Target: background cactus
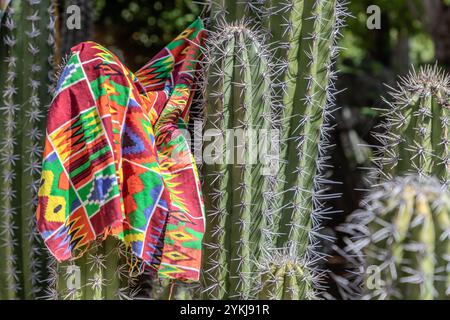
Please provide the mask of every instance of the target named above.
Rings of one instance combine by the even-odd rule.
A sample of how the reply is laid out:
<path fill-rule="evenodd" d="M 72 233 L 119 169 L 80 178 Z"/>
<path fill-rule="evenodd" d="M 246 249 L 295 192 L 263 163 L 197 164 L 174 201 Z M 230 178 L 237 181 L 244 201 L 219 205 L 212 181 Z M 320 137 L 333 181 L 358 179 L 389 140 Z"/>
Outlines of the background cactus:
<path fill-rule="evenodd" d="M 382 112 L 384 122 L 373 135 L 382 145 L 376 148 L 374 160 L 375 168 L 368 176 L 368 182 L 374 186 L 368 190 L 367 200 L 363 201 L 364 211 L 358 211 L 340 229 L 351 236 L 341 253 L 346 259 L 351 270 L 356 268 L 355 277 L 351 273 L 345 277 L 336 276 L 342 296 L 351 299 L 362 295 L 360 285 L 366 271 L 362 266 L 372 264 L 382 269 L 391 268 L 391 276 L 385 270 L 382 278 L 384 287 L 365 296 L 368 297 L 418 299 L 437 299 L 445 297 L 445 289 L 438 292 L 429 284 L 435 282 L 435 287 L 442 287 L 441 278 L 449 277 L 443 260 L 446 254 L 427 247 L 431 240 L 416 238 L 427 236 L 432 237 L 434 232 L 441 232 L 439 228 L 446 230 L 445 217 L 441 226 L 430 226 L 428 220 L 421 221 L 411 218 L 412 213 L 404 213 L 402 231 L 396 224 L 402 222 L 394 216 L 401 213 L 389 213 L 384 211 L 402 205 L 398 210 L 410 211 L 419 217 L 429 215 L 426 204 L 417 209 L 413 201 L 424 201 L 421 194 L 419 200 L 415 200 L 423 183 L 430 190 L 430 185 L 434 185 L 434 193 L 429 193 L 435 203 L 439 195 L 439 188 L 425 177 L 436 177 L 442 184 L 443 202 L 447 196 L 450 167 L 449 156 L 449 92 L 450 78 L 436 66 L 425 66 L 417 72 L 413 70 L 407 76 L 400 79 L 398 87 L 390 92 L 391 99 L 387 100 L 388 108 Z M 416 265 L 414 254 L 402 252 L 419 250 L 404 243 L 414 240 L 424 244 L 424 252 L 414 253 L 425 263 L 429 263 L 428 256 L 432 255 L 434 259 L 441 259 L 437 265 Z M 362 249 L 371 238 L 381 249 L 377 251 L 369 246 L 368 251 L 379 255 L 379 262 L 369 255 L 365 262 Z M 386 254 L 393 254 L 393 259 L 383 264 L 381 250 Z M 365 229 L 370 217 L 376 217 L 380 214 L 384 220 L 374 221 Z M 415 228 L 423 232 L 415 231 L 413 239 L 406 239 L 406 233 Z M 389 248 L 395 241 L 403 244 L 392 253 Z M 361 230 L 365 230 L 363 241 L 355 240 Z M 391 189 L 399 193 L 391 198 L 385 193 Z M 391 234 L 386 236 L 387 226 L 392 226 Z M 430 272 L 441 273 L 430 280 Z M 396 178 L 404 175 L 413 177 L 400 179 Z M 445 248 L 446 235 L 442 235 Z M 408 259 L 412 260 L 411 265 L 406 265 Z M 386 181 L 386 185 L 380 187 L 379 184 Z M 424 177 L 421 181 L 413 176 Z M 392 291 L 387 290 L 389 285 L 393 287 Z M 416 286 L 409 283 L 416 280 Z M 355 256 L 355 251 L 361 254 Z M 424 272 L 423 267 L 429 268 Z"/>
<path fill-rule="evenodd" d="M 297 258 L 308 271 L 308 283 L 301 284 L 306 288 L 296 298 L 314 298 L 320 274 L 316 269 L 320 254 L 317 249 L 321 217 L 328 212 L 320 203 L 323 190 L 325 162 L 324 152 L 327 147 L 328 118 L 333 108 L 333 96 L 335 92 L 332 82 L 335 76 L 333 66 L 338 50 L 336 42 L 345 14 L 344 3 L 334 0 L 310 1 L 214 1 L 210 2 L 211 15 L 210 24 L 215 33 L 210 36 L 209 72 L 206 114 L 206 129 L 217 128 L 219 136 L 226 129 L 277 129 L 282 133 L 277 137 L 271 136 L 269 142 L 271 150 L 279 146 L 279 154 L 267 154 L 265 159 L 279 167 L 263 173 L 260 166 L 239 165 L 203 166 L 205 203 L 208 212 L 207 235 L 205 240 L 204 297 L 217 299 L 230 298 L 253 298 L 250 288 L 265 286 L 257 281 L 258 263 L 269 260 L 284 248 L 296 252 Z M 244 161 L 252 153 L 244 144 Z M 252 54 L 248 43 L 257 48 Z M 243 17 L 248 17 L 245 23 L 240 22 Z M 229 140 L 225 139 L 223 145 L 228 145 Z"/>
<path fill-rule="evenodd" d="M 450 163 L 450 104 L 450 78 L 441 70 L 437 67 L 426 66 L 417 72 L 413 71 L 405 78 L 401 78 L 398 88 L 390 93 L 392 100 L 388 101 L 389 109 L 383 113 L 386 120 L 383 124 L 383 134 L 377 136 L 382 145 L 378 152 L 378 156 L 375 161 L 382 179 L 386 179 L 405 174 L 414 174 L 438 177 L 445 185 L 449 187 Z"/>
<path fill-rule="evenodd" d="M 0 87 L 2 91 L 2 98 L 0 108 L 1 117 L 0 148 L 0 167 L 2 182 L 0 189 L 1 206 L 0 211 L 0 262 L 0 299 L 34 298 L 41 296 L 46 285 L 47 272 L 50 261 L 46 250 L 42 250 L 43 244 L 36 231 L 34 216 L 36 205 L 36 196 L 39 188 L 40 162 L 46 107 L 50 102 L 50 93 L 53 80 L 54 27 L 53 6 L 51 0 L 29 0 L 27 1 L 12 1 L 6 10 L 1 28 L 0 61 Z"/>
<path fill-rule="evenodd" d="M 361 264 L 359 272 L 359 280 L 364 282 L 363 298 L 424 300 L 439 299 L 448 299 L 450 295 L 450 274 L 449 269 L 450 259 L 450 194 L 445 186 L 441 185 L 437 179 L 433 178 L 414 176 L 392 179 L 378 187 L 366 198 L 364 208 L 354 213 L 346 227 L 353 237 L 353 241 L 349 245 L 348 252 Z"/>

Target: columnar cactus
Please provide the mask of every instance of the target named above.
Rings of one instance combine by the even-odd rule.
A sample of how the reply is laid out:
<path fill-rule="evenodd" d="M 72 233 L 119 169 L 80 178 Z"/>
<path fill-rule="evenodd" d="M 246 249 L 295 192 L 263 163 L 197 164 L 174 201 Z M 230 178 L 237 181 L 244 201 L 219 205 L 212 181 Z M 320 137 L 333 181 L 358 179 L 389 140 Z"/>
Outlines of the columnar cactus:
<path fill-rule="evenodd" d="M 436 206 L 429 210 L 425 202 L 423 194 L 419 192 L 422 187 L 430 188 L 434 185 L 434 195 L 431 191 L 425 195 L 435 199 L 439 198 L 439 187 L 429 177 L 437 178 L 442 184 L 442 200 L 444 204 L 448 197 L 450 164 L 449 156 L 450 90 L 450 78 L 436 66 L 422 67 L 418 72 L 413 70 L 408 76 L 400 79 L 397 89 L 392 89 L 389 101 L 387 98 L 388 109 L 383 111 L 384 121 L 381 126 L 382 134 L 378 132 L 373 135 L 382 144 L 376 151 L 375 168 L 368 177 L 375 186 L 369 190 L 368 199 L 363 203 L 365 210 L 356 212 L 349 222 L 341 228 L 352 235 L 342 253 L 347 259 L 351 268 L 358 268 L 356 279 L 350 275 L 341 287 L 344 298 L 353 298 L 360 295 L 361 271 L 364 275 L 366 269 L 360 270 L 361 265 L 370 264 L 383 270 L 382 288 L 367 295 L 368 297 L 395 298 L 443 298 L 446 292 L 442 288 L 437 291 L 429 283 L 433 284 L 436 288 L 444 286 L 440 281 L 448 275 L 444 260 L 447 253 L 440 251 L 433 252 L 432 237 L 439 232 L 443 234 L 440 241 L 444 242 L 442 248 L 446 246 L 448 203 L 445 214 L 435 214 Z M 374 261 L 374 257 L 369 257 L 366 262 L 360 248 L 368 244 L 363 241 L 371 241 L 380 247 L 379 251 L 370 251 L 379 256 L 379 262 Z M 410 252 L 418 248 L 422 250 L 418 256 L 424 264 L 417 262 Z M 359 239 L 360 233 L 370 219 L 371 223 L 365 231 L 363 240 Z M 417 241 L 424 246 L 404 245 L 405 241 Z M 393 260 L 381 261 L 389 254 L 394 254 Z M 392 247 L 397 251 L 393 252 L 391 247 L 395 241 L 403 244 Z M 441 273 L 430 280 L 430 272 Z M 412 239 L 406 239 L 406 232 L 413 233 Z M 437 260 L 430 265 L 430 255 Z M 431 214 L 435 226 L 429 224 Z M 395 191 L 396 195 L 388 195 L 391 189 Z M 361 256 L 355 256 L 355 252 L 360 252 Z M 398 176 L 411 176 L 402 179 Z M 423 178 L 420 182 L 415 176 Z M 354 217 L 361 217 L 365 218 L 359 220 Z M 387 183 L 380 187 L 379 183 Z M 388 286 L 392 286 L 392 290 L 388 290 Z M 387 234 L 388 228 L 393 229 Z M 396 212 L 394 206 L 399 206 Z M 403 265 L 407 262 L 413 265 Z M 415 281 L 415 286 L 409 283 Z M 372 243 L 367 250 L 371 250 Z"/>
<path fill-rule="evenodd" d="M 254 260 L 263 249 L 267 215 L 266 195 L 268 180 L 264 171 L 270 169 L 258 157 L 258 136 L 253 136 L 254 140 L 249 139 L 252 134 L 270 133 L 272 118 L 271 112 L 273 95 L 270 77 L 271 72 L 267 49 L 263 45 L 262 37 L 241 21 L 233 24 L 225 23 L 218 32 L 210 36 L 211 64 L 209 72 L 208 94 L 209 100 L 206 111 L 206 122 L 205 139 L 213 139 L 212 143 L 206 145 L 203 171 L 205 200 L 210 222 L 207 226 L 205 245 L 205 260 L 204 271 L 205 297 L 218 299 L 231 298 L 248 298 L 253 287 L 251 270 L 254 270 Z"/>
<path fill-rule="evenodd" d="M 205 255 L 205 298 L 253 298 L 250 288 L 265 286 L 258 281 L 256 265 L 284 248 L 296 252 L 298 260 L 308 267 L 308 281 L 316 282 L 314 264 L 318 257 L 316 250 L 320 217 L 326 212 L 320 203 L 322 195 L 322 183 L 326 182 L 322 175 L 326 160 L 323 155 L 327 145 L 327 118 L 333 109 L 334 77 L 333 65 L 338 51 L 336 42 L 345 12 L 343 3 L 335 0 L 295 1 L 238 1 L 211 1 L 211 27 L 218 33 L 210 35 L 212 52 L 207 93 L 206 128 L 217 128 L 220 136 L 225 129 L 278 129 L 282 135 L 269 137 L 269 149 L 280 146 L 279 154 L 266 155 L 269 162 L 277 164 L 278 168 L 262 173 L 261 167 L 241 164 L 204 166 L 204 190 L 206 207 L 209 213 Z M 299 295 L 291 295 L 299 299 L 312 298 L 316 295 L 312 283 L 304 283 Z M 250 149 L 244 144 L 241 149 L 248 158 Z M 252 56 L 248 42 L 257 48 Z M 239 23 L 243 17 L 247 17 L 245 24 Z M 266 35 L 257 37 L 252 35 L 258 33 Z M 226 138 L 223 146 L 230 145 Z"/>
<path fill-rule="evenodd" d="M 413 176 L 407 176 L 386 182 L 375 189 L 365 200 L 364 208 L 354 213 L 346 227 L 353 236 L 353 240 L 349 245 L 348 252 L 362 263 L 360 274 L 365 283 L 363 297 L 369 299 L 415 299 L 419 300 L 442 299 L 450 299 L 450 194 L 447 187 L 440 184 L 436 178 Z"/>
<path fill-rule="evenodd" d="M 42 250 L 43 245 L 36 231 L 34 216 L 40 175 L 40 164 L 46 107 L 50 102 L 50 92 L 53 81 L 54 23 L 52 0 L 29 0 L 27 1 L 12 1 L 6 10 L 1 28 L 0 61 L 0 87 L 2 91 L 2 99 L 0 103 L 1 124 L 0 141 L 0 169 L 2 182 L 0 188 L 0 299 L 34 298 L 43 295 L 43 288 L 47 287 L 46 279 L 50 261 L 46 250 Z"/>
<path fill-rule="evenodd" d="M 317 1 L 290 1 L 282 6 L 286 31 L 280 35 L 282 47 L 279 48 L 284 76 L 280 84 L 283 110 L 280 125 L 282 131 L 281 146 L 280 172 L 277 178 L 276 210 L 281 212 L 275 215 L 276 230 L 275 247 L 294 247 L 300 256 L 314 260 L 317 253 L 314 249 L 317 241 L 320 217 L 326 213 L 320 202 L 323 193 L 322 184 L 327 181 L 321 176 L 325 168 L 324 150 L 328 147 L 327 136 L 329 131 L 328 118 L 333 110 L 335 89 L 332 80 L 336 77 L 333 67 L 338 51 L 336 43 L 345 10 L 340 1 L 332 0 L 321 0 Z M 277 14 L 272 11 L 268 12 L 272 25 L 271 30 L 276 28 Z"/>
<path fill-rule="evenodd" d="M 386 119 L 384 124 L 385 134 L 378 137 L 382 144 L 376 163 L 382 174 L 381 179 L 387 179 L 404 174 L 414 174 L 438 177 L 445 185 L 449 186 L 450 164 L 450 78 L 444 72 L 437 67 L 427 66 L 418 72 L 412 71 L 407 77 L 402 78 L 397 89 L 391 92 L 392 101 L 388 101 L 389 108 L 384 115 Z"/>

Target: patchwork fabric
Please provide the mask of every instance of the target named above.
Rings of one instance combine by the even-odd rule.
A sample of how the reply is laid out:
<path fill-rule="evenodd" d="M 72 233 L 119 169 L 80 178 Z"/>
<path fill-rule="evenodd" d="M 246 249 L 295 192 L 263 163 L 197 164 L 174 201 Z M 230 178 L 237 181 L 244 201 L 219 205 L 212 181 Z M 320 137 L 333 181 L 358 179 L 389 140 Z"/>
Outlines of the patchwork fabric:
<path fill-rule="evenodd" d="M 61 75 L 57 87 L 57 92 L 49 111 L 39 201 L 36 215 L 38 226 L 47 246 L 58 261 L 69 260 L 82 253 L 84 248 L 100 236 L 114 235 L 129 246 L 134 254 L 159 272 L 160 276 L 198 282 L 201 259 L 201 245 L 205 227 L 204 208 L 196 165 L 182 130 L 186 124 L 193 95 L 195 74 L 204 32 L 202 22 L 198 19 L 134 75 L 108 50 L 93 42 L 82 43 L 72 49 L 72 55 Z"/>

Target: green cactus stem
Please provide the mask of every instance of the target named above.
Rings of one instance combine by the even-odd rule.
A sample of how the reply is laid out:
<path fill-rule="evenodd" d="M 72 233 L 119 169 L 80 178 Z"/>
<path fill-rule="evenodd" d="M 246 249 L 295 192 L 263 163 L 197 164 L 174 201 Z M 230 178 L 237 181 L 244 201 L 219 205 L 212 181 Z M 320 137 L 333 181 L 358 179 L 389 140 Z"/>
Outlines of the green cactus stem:
<path fill-rule="evenodd" d="M 253 278 L 251 273 L 255 266 L 254 261 L 263 250 L 266 224 L 265 220 L 267 180 L 265 172 L 268 168 L 268 162 L 257 160 L 259 141 L 248 139 L 253 134 L 269 133 L 272 126 L 271 111 L 272 103 L 269 60 L 267 59 L 268 53 L 261 41 L 261 36 L 247 26 L 245 22 L 241 21 L 233 24 L 224 23 L 215 34 L 211 34 L 209 46 L 211 51 L 206 113 L 207 118 L 205 136 L 213 141 L 205 147 L 204 155 L 208 154 L 208 150 L 214 149 L 211 159 L 204 159 L 203 171 L 204 177 L 204 190 L 208 219 L 205 243 L 204 274 L 205 297 L 216 299 L 237 298 L 248 298 L 252 287 Z"/>
<path fill-rule="evenodd" d="M 0 170 L 3 182 L 0 186 L 0 196 L 1 200 L 0 217 L 0 299 L 38 298 L 42 295 L 47 284 L 50 259 L 46 250 L 42 250 L 43 244 L 37 233 L 34 217 L 39 186 L 40 166 L 46 109 L 50 101 L 51 84 L 53 83 L 54 21 L 52 0 L 30 0 L 28 1 L 11 1 L 5 13 L 1 32 L 0 57 L 0 86 L 2 90 L 2 99 L 0 103 L 1 124 L 0 141 Z"/>
<path fill-rule="evenodd" d="M 281 122 L 282 133 L 280 170 L 276 210 L 281 210 L 276 223 L 278 227 L 275 245 L 280 248 L 294 246 L 300 256 L 314 255 L 314 249 L 318 236 L 319 220 L 326 211 L 319 202 L 323 198 L 321 185 L 326 181 L 322 175 L 326 159 L 322 156 L 328 146 L 327 137 L 329 130 L 328 119 L 333 108 L 333 95 L 335 91 L 332 82 L 335 76 L 333 66 L 337 53 L 336 41 L 341 21 L 342 9 L 339 1 L 294 1 L 290 3 L 288 36 L 288 47 L 286 51 L 287 67 L 282 85 L 283 91 L 282 100 L 283 110 Z"/>

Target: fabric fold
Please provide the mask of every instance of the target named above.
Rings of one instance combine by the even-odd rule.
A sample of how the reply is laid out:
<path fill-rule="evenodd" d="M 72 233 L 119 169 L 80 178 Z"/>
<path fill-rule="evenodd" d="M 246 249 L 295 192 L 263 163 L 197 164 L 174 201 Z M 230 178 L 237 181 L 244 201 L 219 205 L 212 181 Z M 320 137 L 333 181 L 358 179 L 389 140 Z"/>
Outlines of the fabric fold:
<path fill-rule="evenodd" d="M 157 270 L 160 276 L 188 281 L 198 281 L 201 262 L 201 245 L 205 227 L 204 207 L 196 165 L 183 132 L 195 89 L 195 80 L 204 32 L 202 21 L 199 18 L 134 75 L 115 55 L 97 43 L 85 41 L 72 49 L 72 54 L 60 77 L 54 99 L 49 109 L 42 172 L 42 179 L 36 216 L 39 230 L 47 246 L 58 261 L 70 260 L 100 236 L 113 235 L 122 240 L 136 256 Z"/>

